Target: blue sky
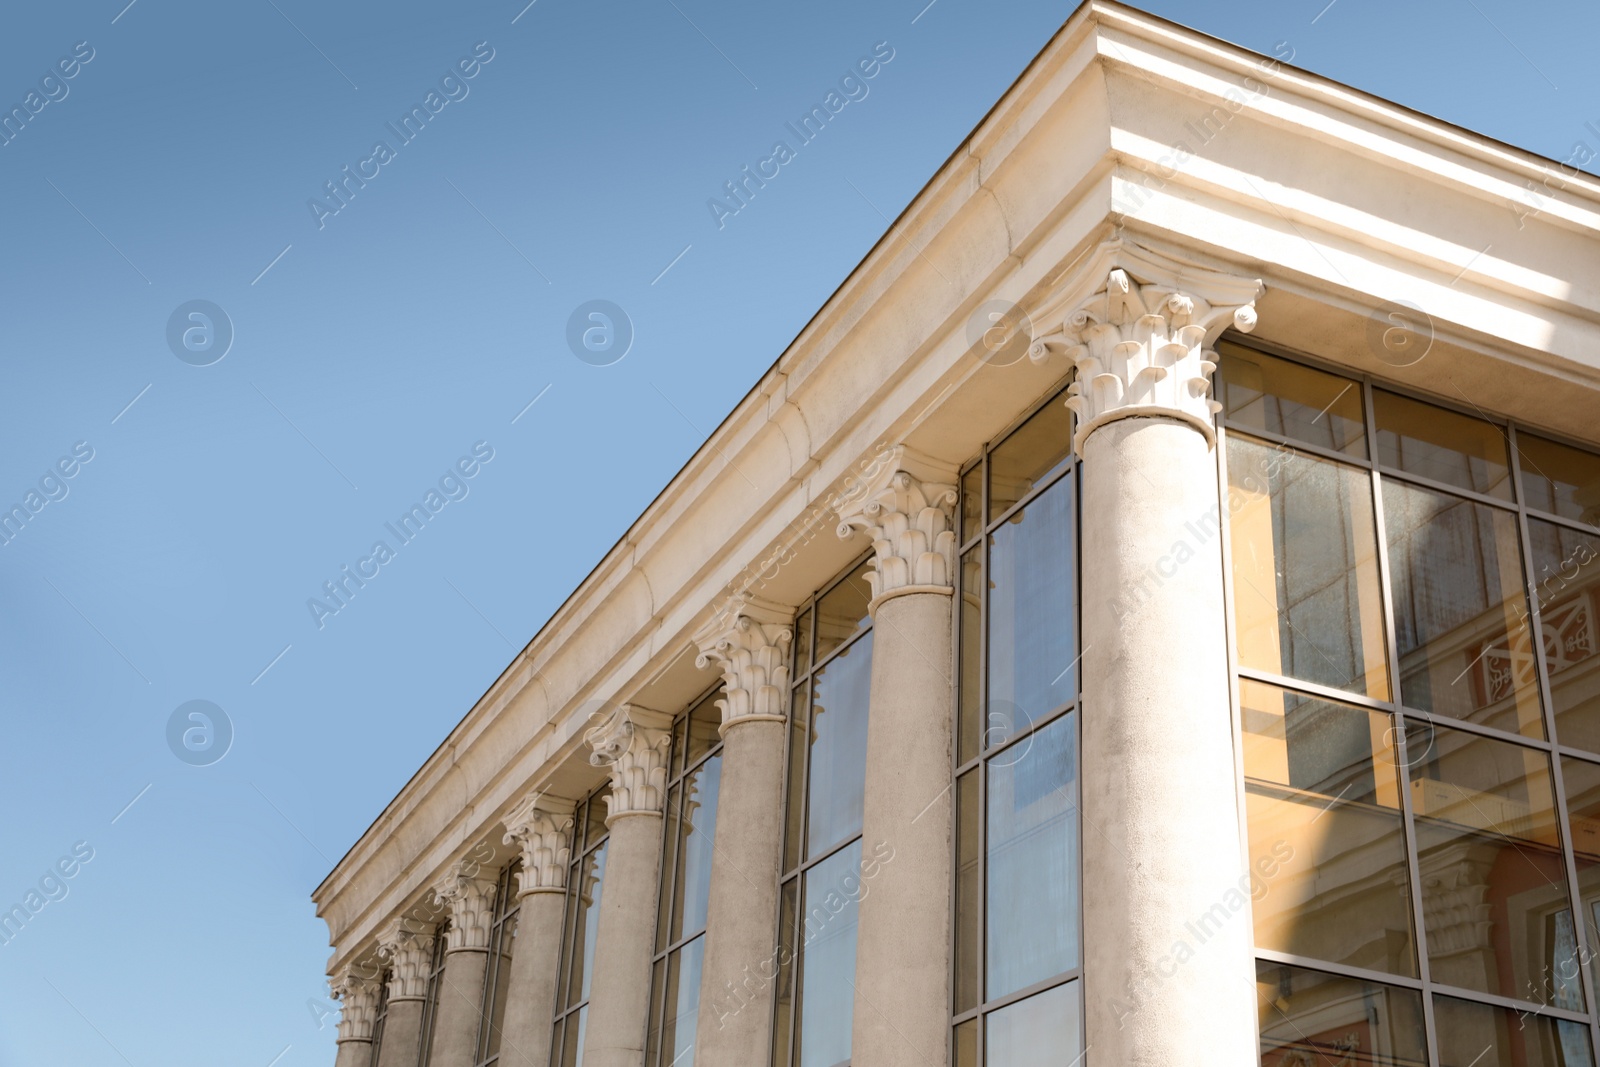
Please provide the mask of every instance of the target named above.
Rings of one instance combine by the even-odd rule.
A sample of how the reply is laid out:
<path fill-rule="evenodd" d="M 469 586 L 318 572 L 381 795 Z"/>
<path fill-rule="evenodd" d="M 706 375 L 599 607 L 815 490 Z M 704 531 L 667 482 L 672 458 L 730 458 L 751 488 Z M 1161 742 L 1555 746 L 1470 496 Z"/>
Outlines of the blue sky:
<path fill-rule="evenodd" d="M 45 902 L 0 952 L 0 1064 L 327 1067 L 335 1053 L 322 972 L 329 946 L 307 895 L 500 671 L 753 383 L 1073 9 L 1067 2 L 928 0 L 748 6 L 717 0 L 478 0 L 320 5 L 304 0 L 78 0 L 11 7 L 0 18 L 0 105 L 26 109 L 0 150 L 5 233 L 0 245 L 0 508 L 22 505 L 29 517 L 0 553 L 0 710 L 4 723 L 0 903 Z M 1164 0 L 1150 10 L 1265 53 L 1288 40 L 1300 65 L 1533 151 L 1564 159 L 1600 120 L 1599 12 L 1591 5 L 1471 0 L 1418 3 Z M 737 214 L 720 218 L 706 205 L 877 48 L 875 75 L 846 85 L 847 107 Z M 610 301 L 631 323 L 631 347 L 579 359 L 568 343 L 569 319 L 591 300 Z M 432 489 L 441 508 L 408 544 L 386 530 Z M 345 566 L 370 577 L 336 613 L 322 590 Z M 390 130 L 416 103 L 428 118 L 409 143 Z M 324 191 L 353 171 L 342 204 Z"/>

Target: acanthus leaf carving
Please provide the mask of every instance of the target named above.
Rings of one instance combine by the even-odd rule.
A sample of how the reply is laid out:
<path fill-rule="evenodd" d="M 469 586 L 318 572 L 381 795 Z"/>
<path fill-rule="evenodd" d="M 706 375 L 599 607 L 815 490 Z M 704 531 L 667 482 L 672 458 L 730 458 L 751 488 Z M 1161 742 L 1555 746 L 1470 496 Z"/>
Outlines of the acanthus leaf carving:
<path fill-rule="evenodd" d="M 519 896 L 537 892 L 560 892 L 566 889 L 572 836 L 574 803 L 558 798 L 535 791 L 525 796 L 504 820 L 507 829 L 503 842 L 520 846 L 522 866 L 519 875 Z"/>
<path fill-rule="evenodd" d="M 721 668 L 724 682 L 724 696 L 716 703 L 722 713 L 721 731 L 737 723 L 751 721 L 785 721 L 789 696 L 789 645 L 793 637 L 793 611 L 746 593 L 737 598 L 730 611 L 720 615 L 694 636 L 698 651 L 696 666 L 702 669 L 714 663 Z"/>
<path fill-rule="evenodd" d="M 389 1000 L 424 999 L 435 940 L 434 928 L 430 925 L 404 917 L 395 919 L 378 938 L 378 954 L 390 967 Z"/>
<path fill-rule="evenodd" d="M 379 996 L 379 983 L 360 972 L 353 966 L 347 968 L 337 977 L 330 981 L 331 994 L 342 1003 L 340 1017 L 337 1026 L 337 1042 L 372 1040 Z"/>
<path fill-rule="evenodd" d="M 480 877 L 480 866 L 474 861 L 461 860 L 453 864 L 434 888 L 434 896 L 450 910 L 450 924 L 446 931 L 447 951 L 466 949 L 485 950 L 489 944 L 493 904 L 497 886 L 496 881 Z"/>
<path fill-rule="evenodd" d="M 838 536 L 847 540 L 859 528 L 873 540 L 874 570 L 867 576 L 873 592 L 871 612 L 886 599 L 907 593 L 924 592 L 951 593 L 953 586 L 957 534 L 954 528 L 954 510 L 957 499 L 956 468 L 897 445 L 890 463 L 883 464 L 874 482 L 839 508 Z"/>
<path fill-rule="evenodd" d="M 658 814 L 663 810 L 671 737 L 670 732 L 671 716 L 635 705 L 623 705 L 615 710 L 605 721 L 585 732 L 584 738 L 592 750 L 590 764 L 608 769 L 611 787 L 605 799 L 607 804 L 607 823 L 622 816 Z"/>

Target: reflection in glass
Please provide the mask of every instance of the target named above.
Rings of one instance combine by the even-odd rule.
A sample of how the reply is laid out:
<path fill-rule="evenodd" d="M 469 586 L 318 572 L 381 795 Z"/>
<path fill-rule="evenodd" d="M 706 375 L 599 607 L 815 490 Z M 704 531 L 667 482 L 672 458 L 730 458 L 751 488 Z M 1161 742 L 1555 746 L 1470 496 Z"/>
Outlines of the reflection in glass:
<path fill-rule="evenodd" d="M 504 919 L 497 936 L 497 951 L 491 954 L 488 969 L 487 986 L 491 999 L 480 1037 L 479 1059 L 493 1057 L 499 1053 L 501 1046 L 501 1033 L 510 986 L 510 966 L 518 917 L 515 912 Z"/>
<path fill-rule="evenodd" d="M 1600 456 L 1530 434 L 1518 432 L 1519 464 L 1525 503 L 1530 507 L 1595 526 L 1600 526 Z"/>
<path fill-rule="evenodd" d="M 784 872 L 792 871 L 800 862 L 800 848 L 803 838 L 802 820 L 806 808 L 804 766 L 809 731 L 810 683 L 804 682 L 794 689 L 790 702 L 789 729 L 786 778 Z"/>
<path fill-rule="evenodd" d="M 1070 712 L 996 755 L 988 764 L 986 1000 L 996 999 L 1075 967 L 1078 961 L 1078 823 L 1075 796 L 1076 715 Z"/>
<path fill-rule="evenodd" d="M 1421 995 L 1412 990 L 1261 961 L 1257 965 L 1257 999 L 1262 1067 L 1427 1067 L 1426 1043 Z"/>
<path fill-rule="evenodd" d="M 870 560 L 863 563 L 819 599 L 817 605 L 817 630 L 815 659 L 820 662 L 870 621 L 868 607 L 872 593 L 866 576 L 874 570 Z"/>
<path fill-rule="evenodd" d="M 809 761 L 807 856 L 812 856 L 860 831 L 866 763 L 866 734 L 873 637 L 870 631 L 815 675 Z"/>
<path fill-rule="evenodd" d="M 1493 507 L 1385 478 L 1382 493 L 1403 702 L 1408 706 L 1539 738 L 1544 735 L 1530 638 L 1515 515 Z"/>
<path fill-rule="evenodd" d="M 589 998 L 595 946 L 599 923 L 599 916 L 607 843 L 582 858 L 577 865 L 579 884 L 577 899 L 571 903 L 573 918 L 573 929 L 566 942 L 570 946 L 581 946 L 581 951 L 574 949 L 569 979 L 567 1005 L 571 1006 Z"/>
<path fill-rule="evenodd" d="M 1425 478 L 1509 501 L 1513 498 L 1505 430 L 1491 423 L 1376 388 L 1373 397 L 1379 463 Z"/>
<path fill-rule="evenodd" d="M 710 876 L 716 829 L 722 760 L 720 755 L 710 759 L 687 775 L 681 784 L 682 810 L 674 912 L 671 925 L 671 944 L 705 929 Z"/>
<path fill-rule="evenodd" d="M 956 876 L 955 899 L 956 927 L 954 950 L 955 994 L 955 1011 L 959 1013 L 975 1007 L 979 1004 L 980 944 L 979 939 L 982 911 L 980 853 L 980 799 L 978 791 L 978 771 L 972 770 L 961 776 L 956 783 Z"/>
<path fill-rule="evenodd" d="M 1568 834 L 1573 851 L 1589 946 L 1586 956 L 1590 961 L 1590 980 L 1600 977 L 1600 765 L 1568 757 L 1562 757 L 1563 783 L 1568 812 Z M 1575 968 L 1568 965 L 1556 968 L 1559 973 L 1570 974 Z M 1553 1000 L 1552 996 L 1535 999 Z"/>
<path fill-rule="evenodd" d="M 989 457 L 990 499 L 988 519 L 992 521 L 1034 489 L 1066 466 L 1070 459 L 1072 448 L 1071 414 L 1065 406 L 1063 397 L 1054 397 L 992 450 Z"/>
<path fill-rule="evenodd" d="M 795 1016 L 795 981 L 798 964 L 795 947 L 796 927 L 796 901 L 799 879 L 792 879 L 781 887 L 779 908 L 778 971 L 774 981 L 775 1008 L 772 1035 L 772 1067 L 790 1067 L 792 1060 L 792 1026 Z"/>
<path fill-rule="evenodd" d="M 985 726 L 985 747 L 1003 743 L 1075 696 L 1077 655 L 1073 483 L 1063 478 L 990 535 L 988 716 Z"/>
<path fill-rule="evenodd" d="M 1312 681 L 1384 700 L 1389 696 L 1375 526 L 1369 475 L 1360 470 L 1234 434 L 1227 441 L 1228 501 L 1238 653 L 1241 666 Z M 1195 552 L 1204 552 L 1216 531 L 1215 517 L 1198 517 L 1189 526 Z M 1188 560 L 1176 551 L 1171 566 L 1184 566 Z"/>
<path fill-rule="evenodd" d="M 858 908 L 861 891 L 861 842 L 857 841 L 807 871 L 803 879 L 801 930 L 803 957 L 800 964 L 800 995 L 796 1008 L 796 1067 L 831 1067 L 849 1062 L 852 1027 Z"/>
<path fill-rule="evenodd" d="M 795 661 L 794 676 L 799 677 L 809 670 L 811 664 L 812 610 L 808 608 L 798 618 L 795 628 Z"/>
<path fill-rule="evenodd" d="M 1441 1067 L 1593 1067 L 1587 1026 L 1531 1012 L 1520 1012 L 1442 996 L 1433 997 Z"/>
<path fill-rule="evenodd" d="M 667 961 L 664 989 L 664 1013 L 662 1017 L 660 1043 L 662 1065 L 693 1063 L 691 1050 L 695 1043 L 705 937 L 701 936 L 674 952 Z"/>
<path fill-rule="evenodd" d="M 955 1028 L 954 1042 L 955 1048 L 954 1067 L 978 1067 L 977 1047 L 978 1021 L 973 1019 L 962 1023 Z"/>
<path fill-rule="evenodd" d="M 1549 759 L 1544 752 L 1443 727 L 1412 723 L 1407 726 L 1408 761 L 1431 976 L 1434 982 L 1509 997 L 1529 998 L 1557 962 L 1557 946 L 1551 938 L 1527 936 L 1530 928 L 1543 927 L 1541 916 L 1570 907 L 1565 868 L 1560 851 Z"/>
<path fill-rule="evenodd" d="M 1276 687 L 1240 679 L 1255 942 L 1259 948 L 1412 977 L 1417 974 L 1410 906 L 1410 883 L 1399 789 L 1397 737 L 1390 715 L 1303 696 Z"/>
<path fill-rule="evenodd" d="M 1223 416 L 1230 425 L 1269 432 L 1360 458 L 1366 457 L 1365 426 L 1361 386 L 1354 381 L 1223 341 L 1216 346 L 1221 358 L 1217 376 L 1219 401 L 1223 404 Z"/>
<path fill-rule="evenodd" d="M 1600 607 L 1600 537 L 1530 518 L 1528 522 L 1532 560 L 1534 597 L 1540 613 L 1540 639 L 1556 722 L 1556 738 L 1561 744 L 1600 753 L 1600 654 L 1600 631 L 1595 620 Z"/>
<path fill-rule="evenodd" d="M 979 543 L 962 555 L 960 566 L 960 600 L 958 626 L 960 683 L 958 692 L 957 757 L 958 764 L 964 764 L 974 756 L 978 750 L 981 718 L 980 677 L 982 645 L 982 597 L 984 589 L 983 557 L 985 547 Z"/>
<path fill-rule="evenodd" d="M 959 534 L 960 542 L 965 543 L 977 534 L 982 525 L 982 488 L 983 466 L 980 462 L 961 477 L 960 529 Z"/>
<path fill-rule="evenodd" d="M 1077 982 L 1068 982 L 993 1012 L 985 1018 L 985 1063 L 991 1067 L 1064 1067 L 1078 1057 L 1074 1051 L 1081 1046 L 1081 1023 Z"/>

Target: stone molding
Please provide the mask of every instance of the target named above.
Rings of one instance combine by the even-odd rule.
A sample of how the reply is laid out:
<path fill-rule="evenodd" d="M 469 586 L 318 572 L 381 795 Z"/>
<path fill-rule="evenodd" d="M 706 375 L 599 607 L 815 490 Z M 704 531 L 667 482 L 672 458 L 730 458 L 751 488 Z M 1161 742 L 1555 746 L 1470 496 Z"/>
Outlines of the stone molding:
<path fill-rule="evenodd" d="M 867 576 L 873 595 L 868 610 L 875 615 L 879 606 L 889 598 L 912 593 L 952 594 L 957 534 L 954 528 L 957 468 L 898 445 L 865 490 L 838 508 L 838 537 L 848 539 L 860 528 L 872 538 L 874 571 Z"/>
<path fill-rule="evenodd" d="M 394 920 L 378 939 L 378 955 L 390 966 L 389 1002 L 425 999 L 428 974 L 432 960 L 435 937 L 434 929 L 431 925 L 403 917 Z"/>
<path fill-rule="evenodd" d="M 696 665 L 701 670 L 714 663 L 721 668 L 725 695 L 716 704 L 723 714 L 719 734 L 740 723 L 756 721 L 786 722 L 789 697 L 789 646 L 794 636 L 794 610 L 743 593 L 727 614 L 719 615 L 693 637 L 698 650 Z"/>
<path fill-rule="evenodd" d="M 358 974 L 352 966 L 330 982 L 331 995 L 341 1002 L 341 1012 L 337 1027 L 337 1043 L 352 1041 L 371 1042 L 373 1035 L 380 989 L 377 981 Z"/>
<path fill-rule="evenodd" d="M 1077 418 L 1073 446 L 1081 458 L 1085 441 L 1096 428 L 1125 417 L 1165 417 L 1191 424 L 1214 446 L 1213 414 L 1221 408 L 1211 397 L 1211 377 L 1218 359 L 1210 347 L 1228 325 L 1248 334 L 1256 325 L 1255 301 L 1264 288 L 1259 280 L 1172 263 L 1130 244 L 1118 246 L 1114 266 L 1096 291 L 1067 313 L 1060 333 L 1036 340 L 1029 354 L 1038 363 L 1063 346 L 1077 373 L 1066 402 Z"/>
<path fill-rule="evenodd" d="M 607 825 L 617 818 L 634 815 L 660 815 L 664 806 L 668 757 L 670 752 L 672 716 L 631 704 L 615 709 L 607 720 L 585 732 L 584 740 L 592 749 L 590 765 L 607 769 L 612 787 L 605 798 L 607 805 Z"/>
<path fill-rule="evenodd" d="M 527 794 L 505 818 L 506 831 L 502 842 L 520 846 L 522 867 L 519 873 L 519 897 L 541 892 L 564 892 L 567 884 L 575 806 L 573 802 L 534 791 Z"/>
<path fill-rule="evenodd" d="M 493 916 L 492 911 L 497 885 L 496 880 L 479 877 L 481 869 L 477 863 L 463 860 L 453 864 L 434 888 L 434 896 L 450 910 L 450 923 L 445 933 L 448 952 L 467 950 L 484 951 L 488 949 Z"/>

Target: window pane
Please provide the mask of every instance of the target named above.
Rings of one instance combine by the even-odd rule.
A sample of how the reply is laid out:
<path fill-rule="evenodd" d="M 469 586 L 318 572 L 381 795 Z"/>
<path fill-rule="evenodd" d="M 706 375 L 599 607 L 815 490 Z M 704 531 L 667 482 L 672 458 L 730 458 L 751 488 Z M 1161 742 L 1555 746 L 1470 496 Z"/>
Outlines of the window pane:
<path fill-rule="evenodd" d="M 955 1027 L 954 1040 L 955 1050 L 954 1061 L 955 1067 L 978 1067 L 977 1049 L 978 1023 L 977 1019 L 971 1019 Z"/>
<path fill-rule="evenodd" d="M 1530 518 L 1528 524 L 1533 565 L 1535 598 L 1541 614 L 1541 645 L 1555 713 L 1557 740 L 1563 744 L 1600 753 L 1600 661 L 1596 614 L 1600 607 L 1600 538 Z"/>
<path fill-rule="evenodd" d="M 871 587 L 866 577 L 873 569 L 870 560 L 856 569 L 846 578 L 819 599 L 817 607 L 817 646 L 815 656 L 819 662 L 870 622 L 867 608 L 871 598 Z"/>
<path fill-rule="evenodd" d="M 1241 666 L 1312 681 L 1381 699 L 1389 697 L 1376 537 L 1370 476 L 1363 471 L 1234 434 L 1227 442 L 1228 501 L 1238 655 Z M 1193 541 L 1179 541 L 1179 546 L 1203 557 L 1195 566 L 1208 566 L 1217 518 L 1197 515 L 1188 528 Z M 1189 558 L 1175 548 L 1169 568 L 1186 565 Z M 1148 593 L 1132 589 L 1123 595 L 1131 607 Z M 1159 571 L 1149 577 L 1159 585 Z"/>
<path fill-rule="evenodd" d="M 1219 353 L 1218 392 L 1225 420 L 1233 426 L 1266 431 L 1365 459 L 1364 415 L 1361 388 L 1358 382 L 1222 341 L 1216 346 Z"/>
<path fill-rule="evenodd" d="M 1512 497 L 1506 431 L 1493 423 L 1375 388 L 1374 403 L 1379 463 L 1423 477 L 1510 501 Z"/>
<path fill-rule="evenodd" d="M 1434 1001 L 1441 1067 L 1591 1067 L 1592 1061 L 1587 1026 L 1529 1012 L 1519 1012 L 1437 995 Z"/>
<path fill-rule="evenodd" d="M 667 959 L 661 958 L 656 960 L 652 969 L 650 1019 L 650 1024 L 648 1028 L 644 1062 L 645 1067 L 658 1067 L 661 1063 L 659 1056 L 663 1026 L 663 1008 L 665 1001 Z"/>
<path fill-rule="evenodd" d="M 605 818 L 608 807 L 603 797 L 597 795 L 590 798 L 586 806 L 585 847 L 591 848 L 607 835 Z"/>
<path fill-rule="evenodd" d="M 870 632 L 815 675 L 808 794 L 807 856 L 813 856 L 860 831 L 866 761 L 866 733 L 871 666 L 872 636 Z"/>
<path fill-rule="evenodd" d="M 1600 526 L 1600 456 L 1529 434 L 1518 432 L 1519 463 L 1525 503 L 1529 506 L 1567 518 Z"/>
<path fill-rule="evenodd" d="M 1069 463 L 1072 446 L 1071 414 L 1065 406 L 1064 397 L 1055 397 L 992 450 L 989 456 L 990 484 L 989 521 L 993 520 L 1039 485 L 1046 481 Z"/>
<path fill-rule="evenodd" d="M 582 1067 L 584 1038 L 586 1027 L 587 1005 L 575 1014 L 567 1017 L 565 1029 L 565 1045 L 562 1063 L 563 1067 Z"/>
<path fill-rule="evenodd" d="M 778 971 L 775 981 L 775 1005 L 772 1042 L 773 1050 L 772 1067 L 791 1067 L 792 1025 L 795 1007 L 795 976 L 797 961 L 795 956 L 796 898 L 799 882 L 798 878 L 786 883 L 781 887 L 778 946 Z"/>
<path fill-rule="evenodd" d="M 727 699 L 721 686 L 709 695 L 691 710 L 687 718 L 686 758 L 684 766 L 692 766 L 720 743 L 719 728 L 721 724 L 721 712 L 717 705 L 718 701 Z"/>
<path fill-rule="evenodd" d="M 571 944 L 573 948 L 572 970 L 569 981 L 568 1006 L 587 1000 L 589 995 L 594 951 L 599 922 L 599 910 L 603 885 L 606 846 L 601 846 L 578 863 L 579 891 L 574 906 L 575 910 Z"/>
<path fill-rule="evenodd" d="M 1409 706 L 1534 737 L 1544 737 L 1536 677 L 1527 629 L 1522 623 L 1527 613 L 1515 517 L 1507 511 L 1385 478 L 1383 501 L 1403 700 Z"/>
<path fill-rule="evenodd" d="M 661 1038 L 661 1064 L 665 1067 L 672 1064 L 682 1067 L 693 1062 L 692 1050 L 695 1041 L 705 937 L 699 937 L 669 956 L 665 981 L 664 1010 Z"/>
<path fill-rule="evenodd" d="M 681 803 L 682 789 L 681 784 L 670 787 L 664 807 L 664 821 L 663 854 L 660 866 L 657 902 L 658 913 L 656 924 L 655 953 L 663 952 L 667 948 L 672 922 L 672 896 L 675 873 L 678 869 L 677 858 L 683 836 L 681 826 Z"/>
<path fill-rule="evenodd" d="M 501 1046 L 501 1032 L 510 984 L 512 954 L 514 945 L 517 920 L 517 914 L 512 914 L 504 920 L 499 936 L 499 951 L 490 957 L 488 987 L 490 997 L 485 1028 L 481 1038 L 480 1058 L 492 1057 L 499 1053 Z"/>
<path fill-rule="evenodd" d="M 671 941 L 675 942 L 703 930 L 706 924 L 709 885 L 716 830 L 722 759 L 720 755 L 709 759 L 683 780 L 682 841 L 679 849 L 676 880 L 676 900 L 672 922 Z"/>
<path fill-rule="evenodd" d="M 988 711 L 985 746 L 1002 743 L 1075 696 L 1077 646 L 1073 484 L 1064 478 L 990 535 Z"/>
<path fill-rule="evenodd" d="M 1408 761 L 1431 975 L 1433 982 L 1511 997 L 1526 998 L 1557 960 L 1554 939 L 1529 932 L 1543 927 L 1540 915 L 1569 908 L 1565 867 L 1560 855 L 1549 761 L 1546 753 L 1441 727 L 1412 723 L 1407 726 Z"/>
<path fill-rule="evenodd" d="M 1078 965 L 1078 818 L 1074 794 L 1076 762 L 1075 714 L 1069 713 L 997 754 L 988 762 L 986 1000 L 993 1000 L 1071 969 Z"/>
<path fill-rule="evenodd" d="M 1563 781 L 1568 811 L 1568 829 L 1573 851 L 1589 944 L 1587 956 L 1591 962 L 1590 981 L 1600 973 L 1600 937 L 1600 766 L 1565 756 L 1562 760 Z M 1575 969 L 1564 954 L 1557 953 L 1559 963 L 1554 972 L 1564 978 L 1574 974 Z M 1543 1002 L 1560 1003 L 1554 989 L 1548 995 L 1532 998 Z"/>
<path fill-rule="evenodd" d="M 981 462 L 962 476 L 961 484 L 960 540 L 964 543 L 977 534 L 982 524 L 982 488 L 983 466 Z"/>
<path fill-rule="evenodd" d="M 800 677 L 810 668 L 811 658 L 811 634 L 812 612 L 809 607 L 797 620 L 794 639 L 795 645 L 795 677 Z"/>
<path fill-rule="evenodd" d="M 1082 1038 L 1077 982 L 1069 982 L 993 1012 L 985 1018 L 985 1056 L 987 1067 L 1064 1067 L 1077 1061 Z"/>
<path fill-rule="evenodd" d="M 1257 997 L 1262 1067 L 1426 1067 L 1427 1055 L 1421 996 L 1416 991 L 1260 961 L 1257 965 Z"/>
<path fill-rule="evenodd" d="M 861 844 L 858 840 L 804 874 L 800 998 L 797 1006 L 796 1067 L 833 1067 L 850 1061 L 861 862 Z"/>
<path fill-rule="evenodd" d="M 787 794 L 785 802 L 785 841 L 783 869 L 786 873 L 798 866 L 803 832 L 802 824 L 805 807 L 804 763 L 807 749 L 810 682 L 795 688 L 790 704 L 787 781 Z"/>
<path fill-rule="evenodd" d="M 979 1002 L 980 947 L 979 936 L 982 912 L 979 825 L 980 816 L 979 773 L 974 769 L 961 776 L 956 785 L 956 933 L 954 950 L 955 964 L 955 1011 L 959 1013 L 976 1007 Z"/>
<path fill-rule="evenodd" d="M 1409 874 L 1399 790 L 1397 735 L 1390 715 L 1302 696 L 1279 688 L 1240 679 L 1240 699 L 1243 728 L 1255 942 L 1259 948 L 1414 977 L 1417 969 L 1412 927 Z"/>
<path fill-rule="evenodd" d="M 962 555 L 960 568 L 959 651 L 960 686 L 958 691 L 957 764 L 964 764 L 977 753 L 979 742 L 982 635 L 982 596 L 984 589 L 983 561 L 984 546 L 980 543 Z"/>

